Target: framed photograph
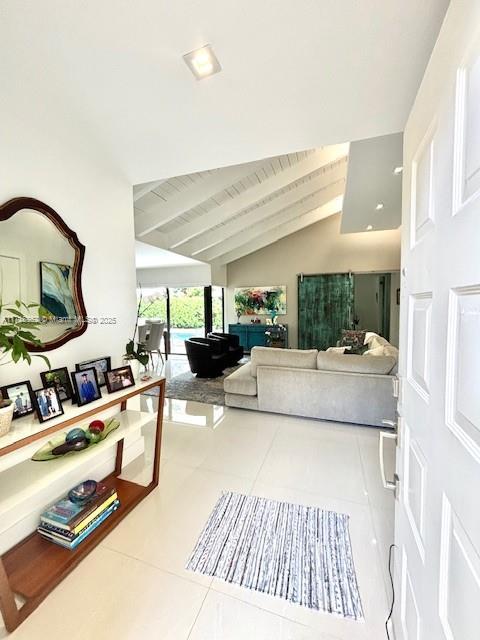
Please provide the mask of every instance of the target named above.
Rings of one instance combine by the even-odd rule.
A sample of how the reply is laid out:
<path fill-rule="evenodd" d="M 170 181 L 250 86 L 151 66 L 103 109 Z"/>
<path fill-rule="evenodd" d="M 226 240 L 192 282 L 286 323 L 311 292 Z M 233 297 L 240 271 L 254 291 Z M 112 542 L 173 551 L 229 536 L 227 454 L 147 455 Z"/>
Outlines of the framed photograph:
<path fill-rule="evenodd" d="M 57 391 L 59 397 L 62 402 L 73 398 L 73 390 L 67 367 L 63 367 L 43 372 L 40 375 L 44 387 L 54 387 Z"/>
<path fill-rule="evenodd" d="M 92 360 L 86 361 L 76 364 L 75 368 L 78 371 L 84 370 L 92 368 L 96 368 L 98 383 L 100 387 L 105 385 L 105 373 L 111 369 L 111 357 L 102 357 Z"/>
<path fill-rule="evenodd" d="M 62 405 L 58 392 L 54 386 L 39 389 L 34 391 L 34 402 L 38 417 L 42 423 L 59 416 L 63 415 L 64 411 Z"/>
<path fill-rule="evenodd" d="M 135 382 L 131 367 L 129 364 L 106 372 L 105 376 L 108 392 L 111 393 L 126 388 L 134 386 Z"/>
<path fill-rule="evenodd" d="M 2 393 L 3 397 L 12 401 L 14 406 L 13 420 L 35 412 L 35 408 L 33 404 L 34 395 L 31 385 L 29 381 L 25 381 L 2 387 Z"/>
<path fill-rule="evenodd" d="M 101 398 L 101 393 L 98 381 L 96 369 L 92 367 L 84 370 L 72 372 L 71 375 L 78 406 L 81 406 L 89 403 Z"/>

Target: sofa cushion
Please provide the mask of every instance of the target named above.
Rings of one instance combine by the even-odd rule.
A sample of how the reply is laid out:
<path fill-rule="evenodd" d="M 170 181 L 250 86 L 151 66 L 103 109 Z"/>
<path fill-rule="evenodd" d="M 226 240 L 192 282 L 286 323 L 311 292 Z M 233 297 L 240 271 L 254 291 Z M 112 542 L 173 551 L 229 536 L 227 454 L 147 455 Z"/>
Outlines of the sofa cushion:
<path fill-rule="evenodd" d="M 389 345 L 389 342 L 384 338 L 378 334 L 374 332 L 366 332 L 364 344 L 367 345 L 370 350 L 379 346 Z"/>
<path fill-rule="evenodd" d="M 327 371 L 334 371 L 355 373 L 378 374 L 389 374 L 396 365 L 396 359 L 391 356 L 386 356 L 366 357 L 363 355 L 347 355 L 331 352 L 319 351 L 317 358 L 317 369 Z"/>
<path fill-rule="evenodd" d="M 269 366 L 304 369 L 316 369 L 316 360 L 318 352 L 316 349 L 307 350 L 287 349 L 283 349 L 264 347 L 253 347 L 251 351 L 251 375 L 257 377 L 257 366 Z"/>
<path fill-rule="evenodd" d="M 257 396 L 257 379 L 251 375 L 251 363 L 247 363 L 225 378 L 224 383 L 224 392 L 232 394 L 237 394 L 249 396 Z"/>

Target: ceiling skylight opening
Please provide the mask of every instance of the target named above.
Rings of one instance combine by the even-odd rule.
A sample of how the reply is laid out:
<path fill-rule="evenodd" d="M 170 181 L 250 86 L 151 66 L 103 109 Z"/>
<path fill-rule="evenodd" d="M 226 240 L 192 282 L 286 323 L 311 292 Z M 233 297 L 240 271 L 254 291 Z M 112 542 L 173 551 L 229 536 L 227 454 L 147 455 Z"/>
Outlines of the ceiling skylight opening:
<path fill-rule="evenodd" d="M 200 48 L 192 51 L 184 55 L 183 58 L 185 62 L 190 69 L 198 81 L 221 71 L 222 68 L 210 44 L 207 44 Z"/>

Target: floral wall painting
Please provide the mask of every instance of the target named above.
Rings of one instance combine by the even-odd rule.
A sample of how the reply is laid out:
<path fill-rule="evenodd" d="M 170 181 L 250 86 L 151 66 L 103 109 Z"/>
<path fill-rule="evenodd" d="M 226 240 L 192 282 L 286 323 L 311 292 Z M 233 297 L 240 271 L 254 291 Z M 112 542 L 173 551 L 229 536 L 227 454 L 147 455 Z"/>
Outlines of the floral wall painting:
<path fill-rule="evenodd" d="M 286 286 L 280 285 L 275 286 L 263 286 L 253 287 L 235 288 L 234 293 L 235 305 L 235 309 L 237 316 L 244 315 L 285 315 L 287 311 L 286 300 Z"/>
<path fill-rule="evenodd" d="M 54 316 L 60 318 L 75 318 L 76 312 L 73 296 L 73 270 L 71 266 L 47 262 L 40 262 L 41 284 L 41 304 Z"/>

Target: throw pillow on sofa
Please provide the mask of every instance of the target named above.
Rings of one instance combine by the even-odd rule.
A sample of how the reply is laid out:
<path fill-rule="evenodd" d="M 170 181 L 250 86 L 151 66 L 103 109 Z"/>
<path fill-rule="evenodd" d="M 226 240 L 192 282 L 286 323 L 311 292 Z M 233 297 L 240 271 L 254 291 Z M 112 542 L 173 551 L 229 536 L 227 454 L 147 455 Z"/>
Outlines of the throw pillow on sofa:
<path fill-rule="evenodd" d="M 358 349 L 364 345 L 366 335 L 366 331 L 362 330 L 342 330 L 342 334 L 339 346 L 350 346 L 354 349 Z"/>

